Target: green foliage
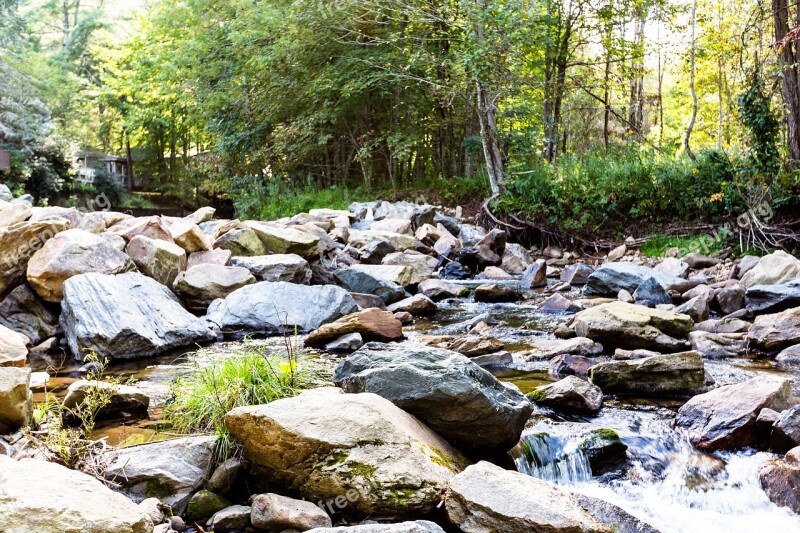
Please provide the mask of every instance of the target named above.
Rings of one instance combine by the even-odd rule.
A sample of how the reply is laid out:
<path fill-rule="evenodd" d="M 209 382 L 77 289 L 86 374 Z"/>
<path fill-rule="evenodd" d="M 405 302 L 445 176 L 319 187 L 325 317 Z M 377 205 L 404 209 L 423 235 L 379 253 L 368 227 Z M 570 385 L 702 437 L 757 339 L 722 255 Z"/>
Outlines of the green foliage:
<path fill-rule="evenodd" d="M 104 170 L 98 170 L 95 174 L 93 185 L 96 190 L 99 194 L 104 194 L 113 207 L 121 205 L 121 201 L 125 192 L 124 186 L 119 182 L 117 178 L 113 176 L 108 172 Z"/>
<path fill-rule="evenodd" d="M 556 164 L 534 163 L 531 169 L 518 170 L 508 182 L 507 194 L 502 197 L 498 205 L 501 210 L 521 213 L 540 223 L 556 225 L 565 230 L 593 232 L 609 229 L 609 224 L 620 224 L 630 222 L 661 222 L 675 220 L 715 219 L 736 213 L 741 203 L 735 187 L 733 165 L 725 154 L 715 151 L 704 151 L 694 163 L 687 158 L 665 158 L 647 150 L 627 149 L 611 152 L 594 152 L 581 156 L 563 156 Z"/>
<path fill-rule="evenodd" d="M 223 422 L 225 414 L 235 407 L 264 404 L 279 399 L 294 396 L 303 390 L 316 386 L 322 373 L 322 366 L 308 357 L 297 358 L 296 352 L 290 351 L 289 357 L 270 352 L 267 348 L 245 348 L 230 356 L 223 356 L 199 363 L 190 374 L 175 381 L 172 387 L 173 398 L 165 408 L 165 419 L 177 431 L 182 433 L 215 432 L 221 437 L 220 454 L 227 455 L 230 448 L 230 438 Z"/>
<path fill-rule="evenodd" d="M 749 164 L 749 172 L 753 177 L 760 175 L 770 180 L 776 176 L 780 167 L 779 138 L 781 122 L 777 114 L 773 109 L 771 99 L 766 93 L 763 81 L 757 71 L 751 77 L 743 93 L 738 97 L 737 102 L 741 121 L 749 133 L 750 141 L 750 147 L 747 160 Z"/>
<path fill-rule="evenodd" d="M 53 200 L 62 189 L 66 180 L 70 179 L 72 174 L 72 165 L 66 148 L 52 141 L 45 141 L 33 147 L 25 162 L 27 178 L 25 184 L 26 191 L 34 196 L 39 203 Z"/>
<path fill-rule="evenodd" d="M 655 235 L 650 237 L 641 245 L 640 250 L 646 257 L 664 257 L 670 248 L 678 248 L 678 257 L 694 252 L 712 256 L 724 249 L 730 243 L 728 239 L 717 239 L 709 235 L 681 236 L 659 235 Z"/>

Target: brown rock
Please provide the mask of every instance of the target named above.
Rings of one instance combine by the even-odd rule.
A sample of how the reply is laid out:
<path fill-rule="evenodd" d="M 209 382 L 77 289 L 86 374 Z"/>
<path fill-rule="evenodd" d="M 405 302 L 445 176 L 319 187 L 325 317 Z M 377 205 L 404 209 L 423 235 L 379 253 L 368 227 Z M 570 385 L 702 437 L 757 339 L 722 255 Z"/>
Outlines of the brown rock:
<path fill-rule="evenodd" d="M 391 311 L 385 311 L 375 308 L 370 308 L 343 317 L 336 321 L 322 326 L 309 334 L 305 341 L 306 346 L 321 346 L 344 335 L 351 333 L 360 333 L 365 341 L 396 341 L 404 338 L 401 321 L 397 320 Z"/>

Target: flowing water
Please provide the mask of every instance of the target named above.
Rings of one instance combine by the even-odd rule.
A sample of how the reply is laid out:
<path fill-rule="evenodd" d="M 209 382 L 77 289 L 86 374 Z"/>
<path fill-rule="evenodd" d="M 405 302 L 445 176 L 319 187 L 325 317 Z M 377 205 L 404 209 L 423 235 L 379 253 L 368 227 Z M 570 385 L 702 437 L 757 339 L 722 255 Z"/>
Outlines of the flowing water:
<path fill-rule="evenodd" d="M 621 470 L 594 477 L 588 458 L 575 438 L 526 434 L 522 438 L 530 453 L 526 457 L 517 450 L 513 455 L 519 471 L 613 503 L 663 532 L 781 533 L 800 532 L 800 517 L 771 503 L 761 488 L 758 479 L 758 469 L 772 455 L 750 451 L 710 455 L 695 451 L 685 436 L 671 426 L 681 402 L 640 399 L 609 400 L 597 417 L 571 419 L 614 430 L 628 447 L 628 467 Z M 553 331 L 569 317 L 540 313 L 535 305 L 484 304 L 456 300 L 442 304 L 439 313 L 406 329 L 410 341 L 421 335 L 461 335 L 480 318 L 495 325 L 491 335 L 503 341 L 515 358 L 511 368 L 493 369 L 498 378 L 517 384 L 524 393 L 559 378 L 548 373 L 547 360 L 535 356 L 536 350 L 545 349 L 554 342 Z M 99 429 L 96 436 L 106 436 L 111 444 L 140 442 L 168 436 L 156 431 L 163 405 L 170 395 L 169 383 L 194 368 L 196 355 L 186 353 L 113 365 L 111 375 L 138 380 L 138 385 L 154 398 L 149 420 L 118 421 Z M 771 362 L 736 359 L 707 362 L 707 370 L 719 384 L 738 383 L 760 373 L 779 373 L 793 378 L 796 394 L 799 374 L 775 368 Z M 39 370 L 49 369 L 55 377 L 48 386 L 50 391 L 62 394 L 67 385 L 81 376 L 76 367 L 50 361 L 39 363 Z M 223 357 L 242 343 L 222 343 L 205 352 Z M 561 415 L 540 408 L 538 416 L 561 420 Z M 244 342 L 277 345 L 278 340 Z"/>

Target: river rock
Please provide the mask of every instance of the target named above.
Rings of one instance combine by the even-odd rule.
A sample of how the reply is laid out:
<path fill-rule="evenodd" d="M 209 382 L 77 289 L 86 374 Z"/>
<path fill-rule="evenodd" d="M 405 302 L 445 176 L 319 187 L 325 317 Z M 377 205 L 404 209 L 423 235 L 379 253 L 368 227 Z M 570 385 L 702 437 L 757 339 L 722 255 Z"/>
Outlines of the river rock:
<path fill-rule="evenodd" d="M 492 337 L 488 337 L 477 335 L 466 335 L 466 336 L 456 339 L 446 347 L 450 350 L 456 352 L 471 358 L 498 352 L 505 347 L 504 343 Z"/>
<path fill-rule="evenodd" d="M 52 206 L 46 207 L 33 207 L 29 221 L 34 222 L 42 221 L 50 219 L 61 219 L 70 222 L 70 227 L 75 228 L 79 227 L 84 216 L 84 212 L 76 208 Z"/>
<path fill-rule="evenodd" d="M 585 295 L 609 296 L 615 297 L 621 290 L 625 290 L 633 294 L 640 285 L 650 278 L 654 278 L 666 291 L 675 290 L 683 293 L 696 284 L 681 278 L 658 272 L 646 267 L 623 262 L 605 263 L 588 277 L 584 291 Z"/>
<path fill-rule="evenodd" d="M 195 252 L 189 255 L 186 269 L 188 270 L 198 265 L 205 264 L 214 264 L 223 266 L 227 266 L 233 254 L 229 250 L 219 249 L 212 249 L 214 250 L 207 251 Z"/>
<path fill-rule="evenodd" d="M 248 269 L 232 266 L 228 267 L 212 264 L 202 264 L 181 273 L 177 276 L 173 285 L 174 291 L 186 304 L 189 309 L 200 312 L 205 312 L 213 301 L 220 298 L 224 298 L 239 288 L 255 283 L 255 279 Z"/>
<path fill-rule="evenodd" d="M 753 313 L 776 312 L 789 308 L 800 306 L 800 279 L 794 279 L 784 283 L 767 285 L 753 285 L 748 288 L 745 295 L 746 305 L 747 309 Z"/>
<path fill-rule="evenodd" d="M 378 296 L 388 305 L 404 299 L 407 293 L 403 287 L 385 278 L 359 269 L 350 268 L 337 270 L 333 274 L 337 284 L 351 292 L 359 293 L 372 294 Z"/>
<path fill-rule="evenodd" d="M 607 261 L 612 263 L 618 261 L 624 257 L 627 253 L 628 249 L 626 244 L 622 244 L 617 247 L 611 250 L 607 255 Z"/>
<path fill-rule="evenodd" d="M 333 382 L 349 393 L 370 392 L 386 398 L 404 410 L 420 418 L 435 431 L 450 441 L 466 448 L 504 451 L 516 444 L 523 428 L 532 411 L 530 404 L 517 388 L 503 383 L 464 356 L 453 352 L 415 344 L 402 346 L 370 343 L 339 364 Z"/>
<path fill-rule="evenodd" d="M 0 367 L 0 434 L 9 434 L 27 425 L 32 412 L 32 396 L 30 390 L 31 368 Z"/>
<path fill-rule="evenodd" d="M 397 319 L 391 311 L 385 311 L 375 308 L 369 308 L 343 317 L 331 323 L 325 324 L 310 333 L 305 340 L 306 346 L 322 346 L 345 335 L 356 333 L 360 334 L 363 340 L 370 341 L 398 341 L 404 338 L 401 322 Z"/>
<path fill-rule="evenodd" d="M 530 290 L 547 286 L 547 263 L 543 260 L 540 259 L 531 264 L 522 275 L 520 282 L 520 288 L 523 290 Z"/>
<path fill-rule="evenodd" d="M 512 302 L 520 300 L 521 296 L 518 290 L 509 286 L 498 284 L 483 284 L 474 289 L 474 298 L 476 302 L 487 302 L 491 303 L 508 302 Z"/>
<path fill-rule="evenodd" d="M 502 257 L 504 253 L 507 239 L 506 233 L 501 230 L 494 229 L 489 232 L 475 245 L 466 245 L 457 254 L 458 262 L 470 269 L 474 273 L 482 270 L 488 266 L 499 266 L 502 262 Z"/>
<path fill-rule="evenodd" d="M 716 292 L 715 299 L 717 304 L 722 312 L 727 315 L 735 312 L 745 307 L 745 289 L 738 283 L 723 288 Z"/>
<path fill-rule="evenodd" d="M 61 533 L 70 532 L 93 533 L 151 533 L 154 527 L 149 516 L 130 500 L 113 491 L 91 476 L 53 463 L 32 459 L 13 460 L 0 453 L 0 500 L 2 509 L 3 531 L 7 533 Z"/>
<path fill-rule="evenodd" d="M 544 386 L 540 386 L 532 393 L 528 397 L 540 404 L 560 409 L 572 410 L 591 413 L 599 411 L 603 402 L 603 393 L 600 388 L 586 381 L 575 376 L 569 376 L 557 382 Z"/>
<path fill-rule="evenodd" d="M 663 355 L 640 359 L 612 361 L 601 363 L 589 369 L 589 378 L 592 383 L 600 387 L 605 394 L 630 394 L 644 396 L 688 397 L 706 391 L 706 377 L 702 356 L 697 352 L 691 351 L 682 353 Z"/>
<path fill-rule="evenodd" d="M 146 415 L 150 402 L 149 396 L 135 387 L 121 384 L 92 380 L 78 380 L 69 385 L 62 406 L 70 410 L 74 410 L 84 402 L 88 394 L 93 394 L 93 390 L 98 392 L 103 398 L 107 398 L 108 402 L 96 411 L 98 419 L 111 418 L 125 413 L 132 414 L 137 413 Z"/>
<path fill-rule="evenodd" d="M 773 452 L 778 453 L 784 453 L 795 447 L 800 446 L 800 405 L 795 405 L 783 411 L 773 425 L 770 441 L 770 447 Z"/>
<path fill-rule="evenodd" d="M 166 241 L 153 239 L 139 235 L 131 239 L 126 248 L 126 252 L 132 259 L 139 271 L 166 286 L 171 287 L 178 275 L 185 270 L 187 261 L 186 253 L 180 246 Z"/>
<path fill-rule="evenodd" d="M 755 446 L 758 440 L 756 421 L 761 410 L 765 408 L 781 411 L 792 404 L 790 380 L 769 376 L 755 378 L 739 384 L 723 386 L 692 398 L 679 411 L 676 418 L 676 426 L 688 432 L 692 444 L 699 449 L 706 451 L 733 450 Z"/>
<path fill-rule="evenodd" d="M 798 488 L 800 484 L 800 447 L 796 447 L 788 452 L 783 458 L 779 458 L 768 461 L 762 466 L 759 472 L 760 483 L 770 500 L 778 506 L 790 508 L 793 512 L 800 514 L 800 492 Z"/>
<path fill-rule="evenodd" d="M 662 304 L 671 304 L 672 300 L 668 293 L 658 281 L 654 278 L 650 277 L 640 284 L 632 294 L 635 304 L 644 305 L 648 307 L 655 307 Z"/>
<path fill-rule="evenodd" d="M 266 252 L 264 245 L 256 232 L 251 227 L 239 227 L 231 229 L 217 238 L 213 243 L 214 248 L 229 250 L 235 256 L 263 256 Z"/>
<path fill-rule="evenodd" d="M 26 221 L 31 217 L 32 211 L 31 207 L 25 204 L 16 204 L 0 210 L 0 227 L 8 227 Z"/>
<path fill-rule="evenodd" d="M 389 232 L 368 230 L 356 230 L 354 229 L 350 231 L 349 244 L 358 249 L 363 249 L 376 240 L 385 241 L 389 243 L 393 249 L 392 251 L 403 251 L 417 248 L 417 239 L 413 236 Z"/>
<path fill-rule="evenodd" d="M 711 319 L 700 323 L 695 326 L 695 330 L 700 331 L 707 331 L 713 333 L 746 333 L 752 325 L 752 323 L 736 318 L 724 318 L 720 319 Z"/>
<path fill-rule="evenodd" d="M 574 375 L 584 377 L 588 377 L 588 373 L 590 368 L 597 364 L 596 360 L 588 358 L 584 356 L 567 354 L 564 354 L 553 357 L 548 361 L 548 365 L 550 372 L 557 376 L 561 376 Z"/>
<path fill-rule="evenodd" d="M 58 316 L 52 306 L 46 304 L 32 291 L 28 285 L 24 284 L 13 289 L 0 303 L 0 324 L 27 337 L 32 345 L 37 345 L 56 334 L 58 323 Z"/>
<path fill-rule="evenodd" d="M 212 249 L 213 243 L 209 237 L 201 230 L 197 224 L 184 220 L 179 220 L 170 224 L 168 228 L 173 239 L 176 244 L 185 250 L 186 254 L 202 251 L 207 251 Z"/>
<path fill-rule="evenodd" d="M 711 333 L 704 331 L 694 331 L 689 334 L 692 349 L 700 353 L 705 357 L 711 359 L 720 359 L 740 357 L 744 356 L 747 351 L 747 344 L 742 334 L 723 334 Z"/>
<path fill-rule="evenodd" d="M 129 256 L 113 247 L 103 238 L 80 229 L 71 229 L 60 233 L 45 243 L 30 259 L 27 270 L 27 279 L 30 285 L 39 296 L 48 302 L 59 303 L 63 297 L 63 282 L 75 275 L 92 272 L 107 274 L 116 274 L 137 270 Z"/>
<path fill-rule="evenodd" d="M 540 310 L 546 313 L 563 314 L 570 314 L 579 312 L 584 308 L 560 294 L 557 293 L 550 296 L 540 303 L 539 306 Z"/>
<path fill-rule="evenodd" d="M 787 348 L 782 351 L 776 356 L 775 361 L 781 365 L 790 366 L 800 366 L 800 344 L 794 345 Z"/>
<path fill-rule="evenodd" d="M 0 294 L 6 293 L 10 289 L 24 282 L 29 260 L 49 240 L 57 234 L 70 228 L 70 221 L 63 219 L 54 219 L 38 222 L 25 222 L 8 227 L 0 228 Z"/>
<path fill-rule="evenodd" d="M 567 283 L 573 286 L 582 286 L 586 284 L 590 275 L 594 272 L 594 269 L 590 266 L 584 263 L 574 263 L 565 267 L 560 276 L 560 281 Z"/>
<path fill-rule="evenodd" d="M 620 302 L 612 302 L 595 306 L 577 313 L 573 319 L 572 326 L 578 336 L 598 341 L 607 347 L 638 348 L 652 349 L 661 352 L 672 352 L 684 350 L 688 347 L 686 339 L 693 326 L 691 316 Z"/>
<path fill-rule="evenodd" d="M 106 452 L 103 458 L 104 476 L 108 481 L 120 484 L 120 491 L 133 501 L 138 503 L 149 497 L 157 497 L 164 503 L 171 506 L 174 513 L 178 515 L 183 513 L 193 493 L 203 487 L 208 480 L 214 466 L 214 452 L 217 441 L 217 436 L 192 436 L 114 449 Z"/>
<path fill-rule="evenodd" d="M 251 506 L 233 505 L 217 512 L 208 520 L 207 525 L 210 531 L 217 533 L 234 533 L 240 531 L 245 531 L 251 524 L 250 520 L 251 516 Z"/>
<path fill-rule="evenodd" d="M 153 356 L 181 347 L 211 341 L 215 337 L 204 322 L 184 309 L 174 294 L 154 280 L 138 273 L 127 273 L 114 276 L 95 273 L 73 276 L 64 283 L 64 297 L 62 305 L 61 325 L 73 356 L 79 358 L 91 351 L 113 359 L 124 359 Z"/>
<path fill-rule="evenodd" d="M 433 277 L 438 264 L 437 259 L 428 255 L 419 252 L 415 250 L 408 250 L 401 252 L 388 253 L 381 261 L 382 265 L 403 267 L 411 271 L 407 280 L 404 278 L 399 278 L 394 281 L 404 286 L 410 285 L 415 286 L 424 281 Z"/>
<path fill-rule="evenodd" d="M 283 531 L 289 529 L 300 531 L 306 531 L 310 529 L 332 527 L 332 521 L 326 512 L 314 503 L 290 498 L 272 493 L 258 495 L 252 498 L 251 507 L 251 522 L 254 527 L 270 531 Z"/>
<path fill-rule="evenodd" d="M 259 280 L 275 282 L 282 281 L 300 284 L 310 284 L 312 272 L 308 262 L 297 254 L 276 254 L 272 255 L 248 257 L 231 257 L 230 266 L 242 267 L 247 269 Z"/>
<path fill-rule="evenodd" d="M 29 343 L 29 339 L 24 335 L 16 332 L 0 324 L 0 367 L 8 366 L 17 367 L 23 367 L 26 363 L 28 352 L 27 344 Z"/>
<path fill-rule="evenodd" d="M 428 513 L 434 510 L 447 483 L 465 464 L 449 444 L 418 420 L 390 402 L 375 394 L 346 394 L 334 387 L 307 391 L 293 398 L 277 400 L 265 405 L 235 408 L 225 416 L 225 424 L 235 438 L 242 443 L 245 455 L 254 467 L 254 481 L 260 484 L 286 487 L 311 502 L 333 503 L 341 496 L 346 496 L 346 505 L 335 510 L 345 516 L 357 519 L 369 516 L 375 519 Z"/>
<path fill-rule="evenodd" d="M 312 331 L 325 324 L 357 311 L 358 307 L 355 301 L 346 290 L 335 286 L 310 286 L 281 282 L 260 282 L 236 290 L 224 299 L 215 301 L 209 308 L 207 317 L 222 329 L 240 334 L 280 334 L 286 332 L 292 333 L 296 326 L 299 333 Z"/>
<path fill-rule="evenodd" d="M 668 257 L 664 259 L 657 265 L 653 269 L 654 271 L 681 278 L 685 277 L 688 273 L 690 266 L 688 263 L 677 258 Z"/>
<path fill-rule="evenodd" d="M 296 254 L 305 258 L 309 258 L 318 255 L 319 251 L 320 238 L 310 233 L 289 227 L 280 227 L 252 221 L 245 222 L 250 228 L 254 230 L 262 242 L 267 253 L 275 254 Z"/>
<path fill-rule="evenodd" d="M 522 245 L 514 243 L 507 243 L 503 254 L 501 266 L 502 270 L 512 275 L 522 275 L 527 268 L 533 261 L 533 257 Z"/>
<path fill-rule="evenodd" d="M 710 311 L 708 300 L 703 296 L 696 296 L 676 308 L 675 312 L 687 315 L 691 317 L 693 321 L 698 323 L 706 321 L 708 319 Z"/>
<path fill-rule="evenodd" d="M 393 304 L 388 307 L 388 310 L 394 313 L 399 312 L 407 312 L 415 316 L 425 316 L 433 314 L 438 311 L 438 307 L 434 301 L 423 294 L 418 294 L 400 301 Z"/>
<path fill-rule="evenodd" d="M 316 528 L 308 531 L 308 533 L 445 533 L 443 529 L 438 525 L 429 521 L 419 520 L 391 524 L 367 523 L 351 526 L 344 526 L 328 528 Z"/>
<path fill-rule="evenodd" d="M 555 485 L 521 473 L 506 470 L 484 461 L 469 467 L 450 481 L 445 500 L 448 519 L 465 533 L 502 532 L 506 533 L 549 532 L 566 532 L 583 533 L 608 531 L 609 527 L 599 522 L 582 507 L 571 493 Z"/>
<path fill-rule="evenodd" d="M 333 353 L 351 353 L 363 346 L 364 342 L 363 338 L 360 333 L 352 333 L 341 336 L 337 339 L 325 344 L 325 351 Z"/>
<path fill-rule="evenodd" d="M 157 216 L 125 219 L 110 227 L 109 230 L 124 238 L 126 242 L 130 242 L 135 236 L 140 236 L 155 240 L 161 240 L 172 243 L 173 241 L 171 234 L 161 218 Z"/>
<path fill-rule="evenodd" d="M 418 287 L 418 292 L 430 298 L 434 301 L 439 301 L 448 298 L 464 297 L 470 294 L 470 288 L 444 280 L 437 279 L 430 279 L 422 282 Z"/>
<path fill-rule="evenodd" d="M 761 258 L 756 266 L 743 275 L 741 279 L 741 284 L 747 289 L 754 286 L 761 285 L 770 285 L 781 284 L 800 276 L 800 260 L 782 250 L 778 250 Z"/>
<path fill-rule="evenodd" d="M 748 331 L 747 339 L 752 347 L 768 352 L 776 352 L 794 344 L 800 343 L 800 307 L 773 314 L 758 316 Z"/>

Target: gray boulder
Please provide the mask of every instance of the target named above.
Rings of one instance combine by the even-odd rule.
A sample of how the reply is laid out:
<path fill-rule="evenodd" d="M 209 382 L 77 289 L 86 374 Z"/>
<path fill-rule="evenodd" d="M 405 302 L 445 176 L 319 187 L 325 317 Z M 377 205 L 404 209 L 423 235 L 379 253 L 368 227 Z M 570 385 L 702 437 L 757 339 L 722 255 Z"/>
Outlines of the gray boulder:
<path fill-rule="evenodd" d="M 401 286 L 386 279 L 371 274 L 363 270 L 351 269 L 341 269 L 332 273 L 337 284 L 351 292 L 367 294 L 373 294 L 380 297 L 387 305 L 403 300 L 407 295 L 405 289 Z"/>
<path fill-rule="evenodd" d="M 640 285 L 650 278 L 654 278 L 666 291 L 675 290 L 682 293 L 692 288 L 695 284 L 685 279 L 655 271 L 647 267 L 625 262 L 606 263 L 588 277 L 584 292 L 587 295 L 610 296 L 615 297 L 621 290 L 625 290 L 633 294 Z"/>
<path fill-rule="evenodd" d="M 747 349 L 747 344 L 743 334 L 720 334 L 703 331 L 694 331 L 690 333 L 690 340 L 692 349 L 700 353 L 705 357 L 711 359 L 720 359 L 740 357 L 745 356 Z"/>
<path fill-rule="evenodd" d="M 55 307 L 46 303 L 37 296 L 26 283 L 15 288 L 5 297 L 0 305 L 0 324 L 12 330 L 27 336 L 32 345 L 36 345 L 56 335 L 58 324 L 57 306 Z"/>
<path fill-rule="evenodd" d="M 225 331 L 234 331 L 239 334 L 277 334 L 285 332 L 293 332 L 296 326 L 299 332 L 306 333 L 317 329 L 322 325 L 336 320 L 359 310 L 355 301 L 346 290 L 335 286 L 311 286 L 280 282 L 261 282 L 237 289 L 224 299 L 215 301 L 209 308 L 207 317 Z"/>
<path fill-rule="evenodd" d="M 127 273 L 115 276 L 95 273 L 90 273 L 72 277 L 64 283 L 64 297 L 60 322 L 74 357 L 81 357 L 88 352 L 94 352 L 113 359 L 126 359 L 151 356 L 167 352 L 173 349 L 214 340 L 215 336 L 203 321 L 184 309 L 175 295 L 156 281 L 139 273 Z"/>
<path fill-rule="evenodd" d="M 270 531 L 283 531 L 289 529 L 301 531 L 306 531 L 310 529 L 332 527 L 332 521 L 326 512 L 315 504 L 311 502 L 289 498 L 276 494 L 268 493 L 258 495 L 253 498 L 251 504 L 251 522 L 254 527 Z"/>
<path fill-rule="evenodd" d="M 800 344 L 800 307 L 773 314 L 758 316 L 748 331 L 747 339 L 751 347 L 767 352 L 775 352 L 796 344 Z"/>
<path fill-rule="evenodd" d="M 201 264 L 179 274 L 173 284 L 174 291 L 186 304 L 189 309 L 201 312 L 206 311 L 212 302 L 217 299 L 224 298 L 239 288 L 255 283 L 255 279 L 249 270 L 240 267 L 209 264 Z"/>
<path fill-rule="evenodd" d="M 25 281 L 25 277 L 29 260 L 46 242 L 57 234 L 70 228 L 70 222 L 65 219 L 50 219 L 39 222 L 24 222 L 8 227 L 0 228 L 0 295 Z"/>
<path fill-rule="evenodd" d="M 231 257 L 230 265 L 248 269 L 252 275 L 261 280 L 275 282 L 282 281 L 301 284 L 310 284 L 312 272 L 308 262 L 297 254 L 275 254 L 271 255 L 248 257 Z"/>
<path fill-rule="evenodd" d="M 590 266 L 584 263 L 574 263 L 576 264 L 567 265 L 562 272 L 560 276 L 560 281 L 568 283 L 573 286 L 582 286 L 586 284 L 590 275 L 594 272 L 594 269 Z"/>
<path fill-rule="evenodd" d="M 757 419 L 762 409 L 768 408 L 779 412 L 792 405 L 790 380 L 771 376 L 754 378 L 739 384 L 723 386 L 706 393 L 694 397 L 681 407 L 676 418 L 675 425 L 687 432 L 693 445 L 703 451 L 734 450 L 755 446 L 758 442 Z"/>
<path fill-rule="evenodd" d="M 770 447 L 774 453 L 784 453 L 795 447 L 800 446 L 800 405 L 795 405 L 783 411 L 773 425 L 770 442 Z"/>
<path fill-rule="evenodd" d="M 568 376 L 563 379 L 554 383 L 539 387 L 527 396 L 537 403 L 559 409 L 573 410 L 583 412 L 598 412 L 603 404 L 603 392 L 599 387 L 575 376 Z"/>
<path fill-rule="evenodd" d="M 343 526 L 328 528 L 316 528 L 308 531 L 307 533 L 444 533 L 444 530 L 438 525 L 429 521 L 420 520 L 389 524 L 368 523 L 352 526 Z"/>
<path fill-rule="evenodd" d="M 334 383 L 350 393 L 371 392 L 386 398 L 404 410 L 418 417 L 446 439 L 463 447 L 479 450 L 507 450 L 516 444 L 532 409 L 527 399 L 515 387 L 504 384 L 464 356 L 453 352 L 420 345 L 399 345 L 370 343 L 340 363 L 334 376 Z"/>
<path fill-rule="evenodd" d="M 182 514 L 193 493 L 202 488 L 210 478 L 214 463 L 214 452 L 217 441 L 216 436 L 197 436 L 174 439 L 128 447 L 113 449 L 105 453 L 103 460 L 105 479 L 120 485 L 120 491 L 133 501 L 138 503 L 149 497 L 157 497 L 164 503 L 171 506 L 175 514 Z"/>
<path fill-rule="evenodd" d="M 790 308 L 800 306 L 800 279 L 794 279 L 783 284 L 763 285 L 756 285 L 749 287 L 746 291 L 745 296 L 746 308 L 753 313 L 776 312 Z"/>

